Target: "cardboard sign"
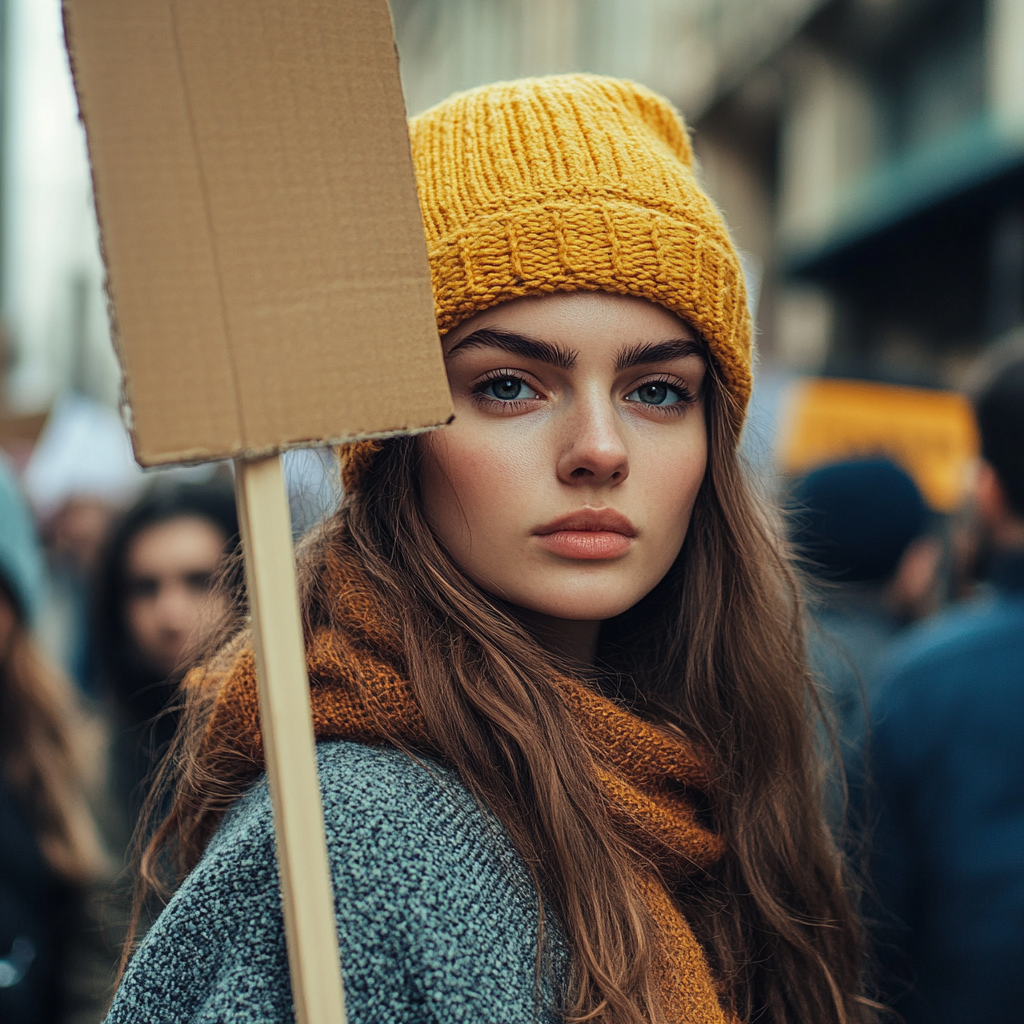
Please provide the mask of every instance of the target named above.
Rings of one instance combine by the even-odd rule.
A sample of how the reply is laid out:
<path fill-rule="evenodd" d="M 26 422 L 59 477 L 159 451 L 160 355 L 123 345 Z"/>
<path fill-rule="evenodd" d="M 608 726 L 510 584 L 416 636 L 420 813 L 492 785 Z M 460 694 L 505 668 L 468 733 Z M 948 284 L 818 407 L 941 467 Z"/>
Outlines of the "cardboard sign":
<path fill-rule="evenodd" d="M 972 409 L 966 397 L 957 393 L 841 379 L 807 378 L 796 383 L 785 400 L 778 452 L 779 469 L 794 476 L 832 462 L 884 455 L 903 467 L 914 479 L 928 504 L 938 512 L 953 512 L 964 498 L 970 469 L 978 455 L 978 436 Z"/>
<path fill-rule="evenodd" d="M 66 35 L 88 143 L 119 353 L 125 373 L 136 459 L 146 465 L 259 455 L 292 447 L 426 428 L 447 422 L 452 412 L 440 351 L 389 13 L 381 0 L 64 0 Z"/>
<path fill-rule="evenodd" d="M 260 717 L 272 802 L 291 984 L 298 1024 L 344 1024 L 345 1012 L 287 502 L 279 452 L 292 447 L 429 428 L 446 422 L 453 413 L 439 344 L 390 18 L 385 0 L 64 0 L 66 36 L 87 137 L 119 354 L 125 373 L 136 459 L 144 465 L 233 457 L 260 695 Z"/>

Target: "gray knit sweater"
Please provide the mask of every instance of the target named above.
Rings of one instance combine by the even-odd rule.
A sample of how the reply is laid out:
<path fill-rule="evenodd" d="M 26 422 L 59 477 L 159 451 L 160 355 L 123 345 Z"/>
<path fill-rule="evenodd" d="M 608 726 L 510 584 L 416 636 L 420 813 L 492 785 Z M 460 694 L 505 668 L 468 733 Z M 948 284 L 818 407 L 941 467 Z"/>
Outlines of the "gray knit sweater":
<path fill-rule="evenodd" d="M 320 743 L 318 753 L 349 1024 L 522 1024 L 555 1021 L 549 986 L 538 996 L 536 984 L 537 909 L 530 877 L 502 827 L 475 802 L 454 773 L 431 762 L 421 764 L 391 748 L 372 748 L 349 742 Z M 108 1016 L 108 1024 L 141 1024 L 155 1021 L 264 1023 L 293 1021 L 268 789 L 264 779 L 242 797 L 223 823 L 202 858 L 151 929 L 128 968 Z"/>

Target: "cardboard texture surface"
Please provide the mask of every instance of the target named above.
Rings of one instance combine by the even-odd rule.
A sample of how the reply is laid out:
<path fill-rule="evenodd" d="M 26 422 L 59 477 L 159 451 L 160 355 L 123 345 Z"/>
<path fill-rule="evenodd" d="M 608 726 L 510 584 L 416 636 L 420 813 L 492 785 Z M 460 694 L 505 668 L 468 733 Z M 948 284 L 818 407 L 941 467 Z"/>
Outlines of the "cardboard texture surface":
<path fill-rule="evenodd" d="M 294 446 L 431 427 L 449 419 L 451 407 L 438 340 L 389 12 L 382 0 L 64 0 L 66 33 L 89 149 L 120 357 L 125 371 L 136 458 L 144 465 L 257 455 Z"/>

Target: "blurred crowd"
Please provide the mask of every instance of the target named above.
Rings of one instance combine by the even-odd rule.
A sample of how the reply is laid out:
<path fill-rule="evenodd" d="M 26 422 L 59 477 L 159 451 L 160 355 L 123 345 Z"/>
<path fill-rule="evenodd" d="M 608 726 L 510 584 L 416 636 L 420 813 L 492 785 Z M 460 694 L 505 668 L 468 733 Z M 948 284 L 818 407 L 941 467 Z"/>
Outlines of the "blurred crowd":
<path fill-rule="evenodd" d="M 229 465 L 143 474 L 132 463 L 126 435 L 115 412 L 75 396 L 58 402 L 32 451 L 0 456 L 0 1022 L 14 1024 L 89 1023 L 102 1019 L 111 994 L 125 929 L 131 913 L 130 871 L 132 840 L 156 765 L 172 740 L 176 725 L 176 690 L 200 640 L 225 613 L 238 565 L 239 530 Z M 329 452 L 292 453 L 286 460 L 293 521 L 298 534 L 331 510 L 340 496 Z"/>
<path fill-rule="evenodd" d="M 1019 340 L 995 348 L 979 368 L 973 401 L 981 450 L 961 507 L 944 516 L 930 509 L 912 476 L 892 460 L 875 458 L 833 463 L 812 470 L 789 487 L 791 537 L 809 575 L 810 663 L 831 698 L 846 786 L 833 786 L 829 796 L 833 818 L 845 830 L 852 854 L 866 857 L 865 917 L 873 933 L 880 998 L 909 1024 L 960 1024 L 1024 1020 L 1024 755 L 1024 347 Z"/>
<path fill-rule="evenodd" d="M 778 484 L 795 551 L 806 573 L 810 662 L 834 708 L 835 742 L 823 741 L 846 764 L 826 793 L 830 813 L 855 852 L 866 853 L 865 911 L 875 935 L 880 998 L 910 1022 L 1017 1021 L 1023 1000 L 1018 957 L 1024 945 L 1024 347 L 1010 345 L 986 360 L 972 397 L 981 446 L 964 499 L 952 513 L 932 508 L 912 473 L 884 450 L 825 462 Z M 109 997 L 130 902 L 126 890 L 131 841 L 154 765 L 173 737 L 177 687 L 199 639 L 235 596 L 216 584 L 237 557 L 238 529 L 230 467 L 142 475 L 129 462 L 123 430 L 102 425 L 106 412 L 60 403 L 30 456 L 0 466 L 0 1022 L 96 1022 Z M 332 509 L 339 498 L 330 452 L 303 452 L 288 463 L 296 536 Z"/>

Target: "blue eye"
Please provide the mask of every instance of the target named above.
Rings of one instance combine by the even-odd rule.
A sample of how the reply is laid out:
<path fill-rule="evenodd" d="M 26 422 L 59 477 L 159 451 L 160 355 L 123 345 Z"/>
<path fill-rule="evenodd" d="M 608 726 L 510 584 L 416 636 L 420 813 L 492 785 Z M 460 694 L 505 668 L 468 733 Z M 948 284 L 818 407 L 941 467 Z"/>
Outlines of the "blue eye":
<path fill-rule="evenodd" d="M 502 376 L 486 382 L 479 392 L 488 397 L 502 401 L 512 401 L 525 399 L 538 398 L 537 394 L 523 379 L 513 376 Z"/>
<path fill-rule="evenodd" d="M 626 396 L 626 400 L 653 406 L 671 406 L 686 400 L 680 390 L 664 382 L 653 381 L 644 384 Z"/>

